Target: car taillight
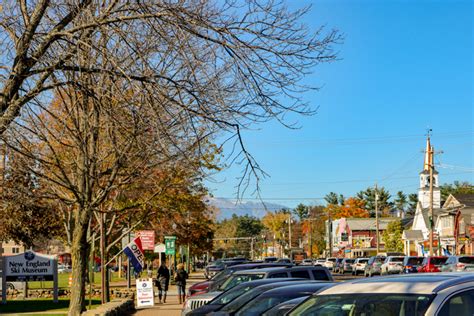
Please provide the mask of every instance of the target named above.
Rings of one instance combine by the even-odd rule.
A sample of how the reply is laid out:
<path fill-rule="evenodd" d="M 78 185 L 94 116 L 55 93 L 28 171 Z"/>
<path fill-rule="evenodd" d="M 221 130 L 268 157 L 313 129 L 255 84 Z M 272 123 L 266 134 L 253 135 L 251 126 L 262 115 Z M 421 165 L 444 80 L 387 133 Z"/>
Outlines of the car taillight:
<path fill-rule="evenodd" d="M 405 266 L 405 269 L 412 269 L 412 266 Z"/>

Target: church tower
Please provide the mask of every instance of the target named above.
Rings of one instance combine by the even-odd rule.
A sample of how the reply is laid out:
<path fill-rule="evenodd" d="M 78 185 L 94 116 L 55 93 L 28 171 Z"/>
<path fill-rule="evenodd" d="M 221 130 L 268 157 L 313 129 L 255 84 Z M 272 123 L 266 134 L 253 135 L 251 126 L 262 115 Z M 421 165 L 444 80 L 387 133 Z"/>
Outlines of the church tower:
<path fill-rule="evenodd" d="M 441 194 L 439 186 L 438 173 L 434 168 L 434 158 L 433 160 L 434 153 L 434 149 L 430 142 L 430 137 L 428 134 L 425 153 L 423 170 L 420 173 L 420 185 L 418 193 L 418 200 L 420 203 L 422 208 L 425 209 L 429 208 L 430 204 L 430 169 L 429 171 L 430 166 L 433 166 L 433 208 L 441 208 Z"/>

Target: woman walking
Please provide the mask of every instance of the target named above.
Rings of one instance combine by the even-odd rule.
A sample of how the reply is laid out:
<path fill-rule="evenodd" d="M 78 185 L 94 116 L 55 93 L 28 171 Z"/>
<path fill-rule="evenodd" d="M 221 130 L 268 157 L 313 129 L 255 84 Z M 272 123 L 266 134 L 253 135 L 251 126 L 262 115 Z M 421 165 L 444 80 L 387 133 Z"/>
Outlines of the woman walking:
<path fill-rule="evenodd" d="M 166 303 L 167 293 L 169 284 L 170 276 L 170 272 L 167 266 L 166 267 L 166 262 L 162 262 L 162 263 L 158 270 L 157 277 L 157 284 L 159 292 L 159 303 L 161 303 L 163 297 L 163 303 Z"/>
<path fill-rule="evenodd" d="M 177 286 L 179 303 L 180 304 L 185 302 L 186 288 L 186 280 L 188 277 L 188 273 L 184 270 L 184 266 L 182 263 L 177 265 L 177 270 L 175 274 L 175 282 Z"/>

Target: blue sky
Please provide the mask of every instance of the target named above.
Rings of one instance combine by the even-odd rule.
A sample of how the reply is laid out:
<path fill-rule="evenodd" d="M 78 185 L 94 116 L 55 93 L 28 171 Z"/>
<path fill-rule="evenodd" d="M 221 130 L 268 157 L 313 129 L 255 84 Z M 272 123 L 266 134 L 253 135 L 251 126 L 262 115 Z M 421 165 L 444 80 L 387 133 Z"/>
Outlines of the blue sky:
<path fill-rule="evenodd" d="M 436 150 L 444 151 L 435 160 L 444 166 L 438 168 L 441 183 L 450 183 L 455 180 L 474 181 L 473 72 L 473 23 L 474 17 L 472 1 L 301 1 L 288 1 L 290 8 L 312 4 L 312 9 L 304 21 L 313 29 L 323 24 L 340 30 L 345 36 L 344 44 L 340 46 L 340 61 L 315 67 L 313 74 L 306 78 L 305 82 L 322 87 L 321 91 L 308 93 L 304 97 L 314 107 L 319 107 L 318 113 L 310 117 L 289 117 L 290 121 L 297 120 L 301 128 L 297 130 L 289 130 L 275 122 L 257 126 L 244 134 L 248 148 L 263 168 L 270 176 L 261 182 L 261 196 L 266 200 L 291 207 L 299 203 L 312 204 L 325 203 L 321 198 L 331 191 L 349 196 L 378 182 L 394 195 L 399 189 L 411 194 L 418 189 L 418 173 L 422 167 L 426 128 L 433 128 L 432 142 Z M 237 164 L 213 177 L 207 184 L 214 197 L 234 198 L 241 169 Z M 253 199 L 251 186 L 243 200 Z"/>

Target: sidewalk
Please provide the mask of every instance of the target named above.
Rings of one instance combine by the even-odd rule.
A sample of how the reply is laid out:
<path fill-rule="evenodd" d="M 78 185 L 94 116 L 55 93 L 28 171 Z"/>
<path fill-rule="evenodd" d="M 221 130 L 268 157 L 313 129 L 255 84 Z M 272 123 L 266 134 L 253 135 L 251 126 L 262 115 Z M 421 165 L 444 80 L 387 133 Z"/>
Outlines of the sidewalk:
<path fill-rule="evenodd" d="M 158 304 L 158 297 L 155 297 L 155 306 L 150 308 L 142 309 L 137 309 L 137 312 L 132 315 L 141 316 L 164 315 L 176 316 L 180 316 L 183 305 L 178 303 L 177 289 L 175 285 L 171 285 L 168 292 L 167 303 Z M 192 285 L 196 283 L 201 282 L 206 280 L 202 272 L 194 272 L 196 273 L 191 273 L 189 278 L 187 281 L 186 288 L 188 288 Z"/>

